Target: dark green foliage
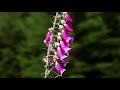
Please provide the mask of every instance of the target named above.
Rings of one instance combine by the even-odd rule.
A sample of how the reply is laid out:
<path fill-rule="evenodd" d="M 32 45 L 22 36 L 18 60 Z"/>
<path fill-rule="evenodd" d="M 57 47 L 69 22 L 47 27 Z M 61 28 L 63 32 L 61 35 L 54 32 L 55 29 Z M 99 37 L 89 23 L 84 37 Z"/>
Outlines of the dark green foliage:
<path fill-rule="evenodd" d="M 120 26 L 119 24 L 120 22 L 119 17 L 120 17 L 120 13 L 115 12 L 117 13 L 109 12 L 111 13 L 97 12 L 88 12 L 84 13 L 73 13 L 74 21 L 73 26 L 74 24 L 74 33 L 75 41 L 73 45 L 72 44 L 73 49 L 70 59 L 71 62 L 69 68 L 68 73 L 66 73 L 66 76 L 73 77 L 116 77 L 120 77 L 119 69 L 120 57 L 120 37 L 119 39 L 120 33 L 120 29 L 119 31 Z"/>
<path fill-rule="evenodd" d="M 67 67 L 66 66 L 66 71 L 63 75 L 63 77 L 68 78 L 84 78 L 88 77 L 105 78 L 112 78 L 112 77 L 116 78 L 120 77 L 120 39 L 120 13 L 116 12 L 84 12 L 72 12 L 70 13 L 73 20 L 73 26 L 74 32 L 70 34 L 75 38 L 74 42 L 71 47 L 72 47 L 72 51 L 68 59 L 69 63 Z M 44 12 L 0 12 L 0 77 L 4 78 L 15 77 L 13 78 L 20 77 L 32 77 L 30 78 L 43 77 L 45 77 L 40 75 L 44 72 L 44 62 L 43 64 L 42 59 L 46 54 L 46 50 L 43 48 L 47 48 L 43 42 L 44 39 L 48 28 L 51 27 L 53 18 L 52 19 L 52 14 L 54 14 L 54 12 L 50 13 Z"/>

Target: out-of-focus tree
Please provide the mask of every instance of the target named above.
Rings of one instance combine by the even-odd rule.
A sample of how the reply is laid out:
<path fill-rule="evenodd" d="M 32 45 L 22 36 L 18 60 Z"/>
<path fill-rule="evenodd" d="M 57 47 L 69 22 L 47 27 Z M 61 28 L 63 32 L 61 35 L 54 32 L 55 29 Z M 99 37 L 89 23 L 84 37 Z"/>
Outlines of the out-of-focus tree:
<path fill-rule="evenodd" d="M 43 49 L 45 46 L 43 42 L 44 36 L 45 38 L 45 33 L 46 33 L 50 23 L 47 13 L 41 12 L 19 12 L 1 12 L 0 15 L 0 77 L 41 77 L 41 73 L 42 73 L 44 68 L 43 65 L 42 58 L 44 54 L 45 50 Z"/>
<path fill-rule="evenodd" d="M 120 59 L 120 29 L 119 31 L 120 25 L 120 13 L 108 12 L 109 13 L 101 12 L 86 12 L 82 13 L 78 12 L 79 13 L 74 12 L 76 13 L 72 13 L 73 18 L 74 34 L 73 34 L 75 39 L 74 43 L 72 46 L 73 50 L 71 54 L 71 58 L 69 59 L 71 62 L 68 68 L 69 68 L 68 72 L 66 73 L 66 77 L 103 77 L 101 78 L 108 77 L 120 77 L 120 73 L 119 69 Z M 70 74 L 71 72 L 71 76 Z"/>

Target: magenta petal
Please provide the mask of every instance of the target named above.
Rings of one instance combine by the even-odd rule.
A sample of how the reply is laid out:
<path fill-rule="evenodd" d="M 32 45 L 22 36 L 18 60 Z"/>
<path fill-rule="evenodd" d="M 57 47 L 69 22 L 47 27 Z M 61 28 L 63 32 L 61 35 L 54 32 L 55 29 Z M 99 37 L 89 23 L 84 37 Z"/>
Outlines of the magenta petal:
<path fill-rule="evenodd" d="M 55 63 L 55 68 L 58 73 L 62 75 L 63 73 L 66 69 L 63 69 L 57 61 Z"/>
<path fill-rule="evenodd" d="M 69 32 L 72 32 L 73 30 L 70 26 L 70 25 L 66 23 L 65 25 L 64 23 L 65 30 Z"/>
<path fill-rule="evenodd" d="M 60 41 L 60 44 L 61 48 L 65 53 L 65 54 L 69 55 L 69 53 L 71 50 L 71 48 L 69 48 L 66 42 L 62 41 Z"/>
<path fill-rule="evenodd" d="M 65 41 L 69 44 L 73 42 L 73 40 L 74 40 L 72 36 L 71 36 L 64 30 L 62 30 L 62 36 Z"/>
<path fill-rule="evenodd" d="M 71 28 L 72 26 L 71 22 L 66 21 L 66 25 L 67 23 Z"/>
<path fill-rule="evenodd" d="M 68 64 L 68 62 L 64 60 L 60 60 L 60 62 L 63 68 Z"/>
<path fill-rule="evenodd" d="M 63 54 L 63 53 L 60 47 L 58 47 L 57 50 L 58 58 L 59 56 L 60 60 L 62 60 L 66 58 L 67 56 Z"/>
<path fill-rule="evenodd" d="M 63 63 L 63 69 L 68 63 L 68 62 L 64 60 Z"/>
<path fill-rule="evenodd" d="M 48 47 L 50 40 L 51 34 L 52 33 L 48 32 L 45 38 L 44 42 Z"/>
<path fill-rule="evenodd" d="M 66 14 L 65 17 L 65 18 L 68 22 L 72 22 L 72 20 L 70 16 L 71 15 Z"/>

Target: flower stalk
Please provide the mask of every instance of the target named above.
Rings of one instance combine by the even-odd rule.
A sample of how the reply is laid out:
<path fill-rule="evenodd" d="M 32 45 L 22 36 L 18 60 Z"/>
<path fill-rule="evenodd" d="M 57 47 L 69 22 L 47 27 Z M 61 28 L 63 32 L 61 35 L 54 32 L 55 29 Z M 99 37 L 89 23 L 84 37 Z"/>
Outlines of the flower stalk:
<path fill-rule="evenodd" d="M 46 64 L 45 69 L 46 67 L 45 73 L 45 77 L 43 78 L 47 78 L 47 77 L 49 73 L 49 56 L 50 52 L 51 44 L 53 37 L 53 31 L 54 31 L 57 19 L 58 12 L 56 12 L 55 21 L 54 19 L 53 27 L 51 29 L 52 35 L 51 35 L 49 44 L 47 54 Z"/>

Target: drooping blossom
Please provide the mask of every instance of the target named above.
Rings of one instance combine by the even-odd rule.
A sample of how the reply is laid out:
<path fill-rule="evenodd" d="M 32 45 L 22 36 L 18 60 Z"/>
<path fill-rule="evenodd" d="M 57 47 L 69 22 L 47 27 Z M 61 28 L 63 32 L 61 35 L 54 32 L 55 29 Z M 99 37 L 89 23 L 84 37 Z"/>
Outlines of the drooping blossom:
<path fill-rule="evenodd" d="M 61 60 L 65 59 L 67 57 L 62 51 L 60 47 L 57 47 L 57 52 L 58 56 L 60 59 Z"/>
<path fill-rule="evenodd" d="M 66 69 L 63 69 L 57 61 L 55 63 L 55 69 L 58 73 L 62 75 L 63 73 Z"/>
<path fill-rule="evenodd" d="M 73 37 L 69 35 L 66 31 L 66 30 L 63 29 L 62 31 L 62 35 L 63 39 L 67 42 L 68 45 L 72 43 L 74 39 L 73 38 Z"/>
<path fill-rule="evenodd" d="M 45 46 L 49 46 L 50 39 L 51 35 L 51 32 L 48 32 L 45 38 L 44 43 L 47 45 Z"/>
<path fill-rule="evenodd" d="M 60 41 L 60 46 L 62 50 L 63 50 L 65 54 L 69 55 L 69 53 L 71 50 L 71 48 L 69 48 L 68 44 L 63 40 Z"/>
<path fill-rule="evenodd" d="M 70 25 L 66 23 L 65 25 L 64 23 L 65 30 L 69 32 L 72 32 L 73 30 L 70 26 Z"/>
<path fill-rule="evenodd" d="M 63 60 L 59 60 L 59 62 L 64 69 L 66 66 L 69 62 L 64 59 Z"/>
<path fill-rule="evenodd" d="M 71 24 L 72 20 L 71 18 L 70 15 L 66 14 L 65 14 L 65 16 L 66 22 L 70 22 Z"/>

